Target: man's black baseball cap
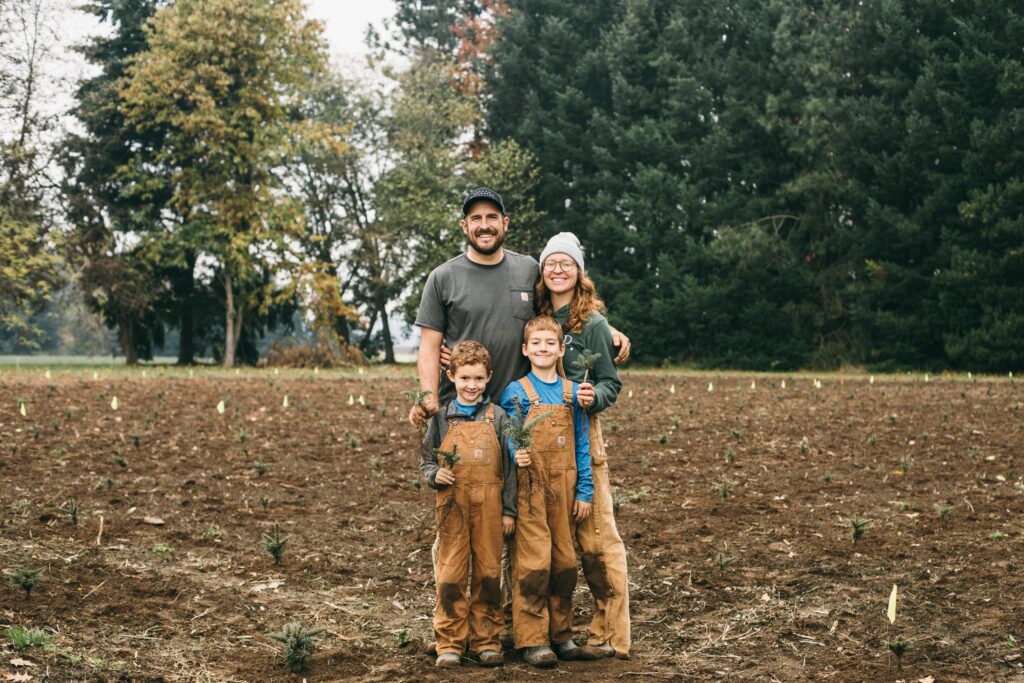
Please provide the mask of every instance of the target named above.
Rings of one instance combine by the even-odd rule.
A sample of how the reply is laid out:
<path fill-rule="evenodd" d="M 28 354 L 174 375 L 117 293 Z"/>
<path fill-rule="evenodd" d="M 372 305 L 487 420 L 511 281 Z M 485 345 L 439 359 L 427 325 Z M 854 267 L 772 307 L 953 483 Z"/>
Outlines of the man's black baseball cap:
<path fill-rule="evenodd" d="M 496 204 L 500 209 L 502 214 L 506 213 L 501 195 L 491 189 L 484 187 L 480 187 L 470 192 L 465 198 L 463 204 L 463 215 L 466 216 L 473 203 L 482 200 L 490 201 Z"/>

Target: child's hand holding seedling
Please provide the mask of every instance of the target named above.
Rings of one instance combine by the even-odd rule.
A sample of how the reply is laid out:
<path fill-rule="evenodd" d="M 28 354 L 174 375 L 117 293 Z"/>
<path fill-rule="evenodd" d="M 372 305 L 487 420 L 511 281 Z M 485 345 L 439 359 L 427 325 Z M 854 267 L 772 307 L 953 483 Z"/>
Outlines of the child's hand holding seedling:
<path fill-rule="evenodd" d="M 439 485 L 451 485 L 455 484 L 455 476 L 452 470 L 446 467 L 440 467 L 435 476 L 435 482 Z"/>
<path fill-rule="evenodd" d="M 516 462 L 519 467 L 529 467 L 532 463 L 530 456 L 529 451 L 525 449 L 520 449 L 515 452 L 515 458 Z"/>
<path fill-rule="evenodd" d="M 589 382 L 584 382 L 579 385 L 577 392 L 577 401 L 581 409 L 589 409 L 594 403 L 596 396 L 593 384 Z"/>
<path fill-rule="evenodd" d="M 513 535 L 515 530 L 515 518 L 507 515 L 503 515 L 502 520 L 503 534 L 507 537 Z"/>

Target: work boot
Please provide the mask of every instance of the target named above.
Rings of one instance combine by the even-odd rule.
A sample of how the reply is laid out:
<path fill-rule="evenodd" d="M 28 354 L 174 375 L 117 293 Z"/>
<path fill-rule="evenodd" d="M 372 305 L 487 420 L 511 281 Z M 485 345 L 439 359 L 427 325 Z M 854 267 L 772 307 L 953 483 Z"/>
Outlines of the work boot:
<path fill-rule="evenodd" d="M 595 645 L 587 644 L 579 648 L 579 652 L 578 659 L 587 661 L 591 661 L 600 659 L 613 657 L 616 653 L 610 644 L 604 643 L 605 644 Z"/>
<path fill-rule="evenodd" d="M 484 650 L 478 654 L 478 664 L 482 667 L 493 667 L 502 666 L 505 661 L 503 654 L 495 650 Z"/>
<path fill-rule="evenodd" d="M 582 650 L 571 638 L 563 643 L 555 644 L 554 649 L 558 659 L 569 661 L 579 659 L 582 651 Z"/>
<path fill-rule="evenodd" d="M 435 667 L 440 668 L 453 668 L 461 666 L 461 657 L 456 653 L 445 653 L 438 656 L 435 662 Z"/>
<path fill-rule="evenodd" d="M 523 653 L 523 658 L 527 663 L 539 668 L 549 668 L 557 665 L 557 658 L 554 652 L 547 646 L 536 646 L 526 648 Z"/>

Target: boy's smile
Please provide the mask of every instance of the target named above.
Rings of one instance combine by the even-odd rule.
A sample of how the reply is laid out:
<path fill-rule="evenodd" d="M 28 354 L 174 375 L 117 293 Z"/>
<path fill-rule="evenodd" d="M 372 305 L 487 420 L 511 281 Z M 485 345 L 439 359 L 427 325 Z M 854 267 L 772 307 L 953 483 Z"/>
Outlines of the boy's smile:
<path fill-rule="evenodd" d="M 455 385 L 458 401 L 464 405 L 472 405 L 480 402 L 491 375 L 482 363 L 461 365 L 454 372 L 448 371 L 448 377 Z"/>
<path fill-rule="evenodd" d="M 556 367 L 558 360 L 564 356 L 564 348 L 562 344 L 562 336 L 550 330 L 536 330 L 531 333 L 529 338 L 522 348 L 524 354 L 529 360 L 534 369 L 548 370 Z"/>

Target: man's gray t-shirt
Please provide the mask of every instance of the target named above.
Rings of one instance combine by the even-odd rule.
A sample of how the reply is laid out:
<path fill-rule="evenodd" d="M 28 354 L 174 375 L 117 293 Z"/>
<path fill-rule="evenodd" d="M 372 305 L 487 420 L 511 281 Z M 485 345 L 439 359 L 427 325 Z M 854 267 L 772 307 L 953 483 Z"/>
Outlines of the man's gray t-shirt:
<path fill-rule="evenodd" d="M 532 257 L 505 250 L 502 261 L 494 265 L 475 264 L 464 253 L 435 269 L 428 275 L 415 324 L 440 331 L 447 346 L 452 347 L 462 340 L 474 340 L 484 345 L 491 356 L 493 376 L 487 387 L 487 392 L 492 401 L 497 401 L 508 384 L 526 375 L 530 365 L 521 352 L 522 336 L 526 322 L 534 316 L 534 285 L 539 274 L 539 264 Z M 444 405 L 455 397 L 454 386 L 442 371 L 439 386 L 439 405 Z"/>

